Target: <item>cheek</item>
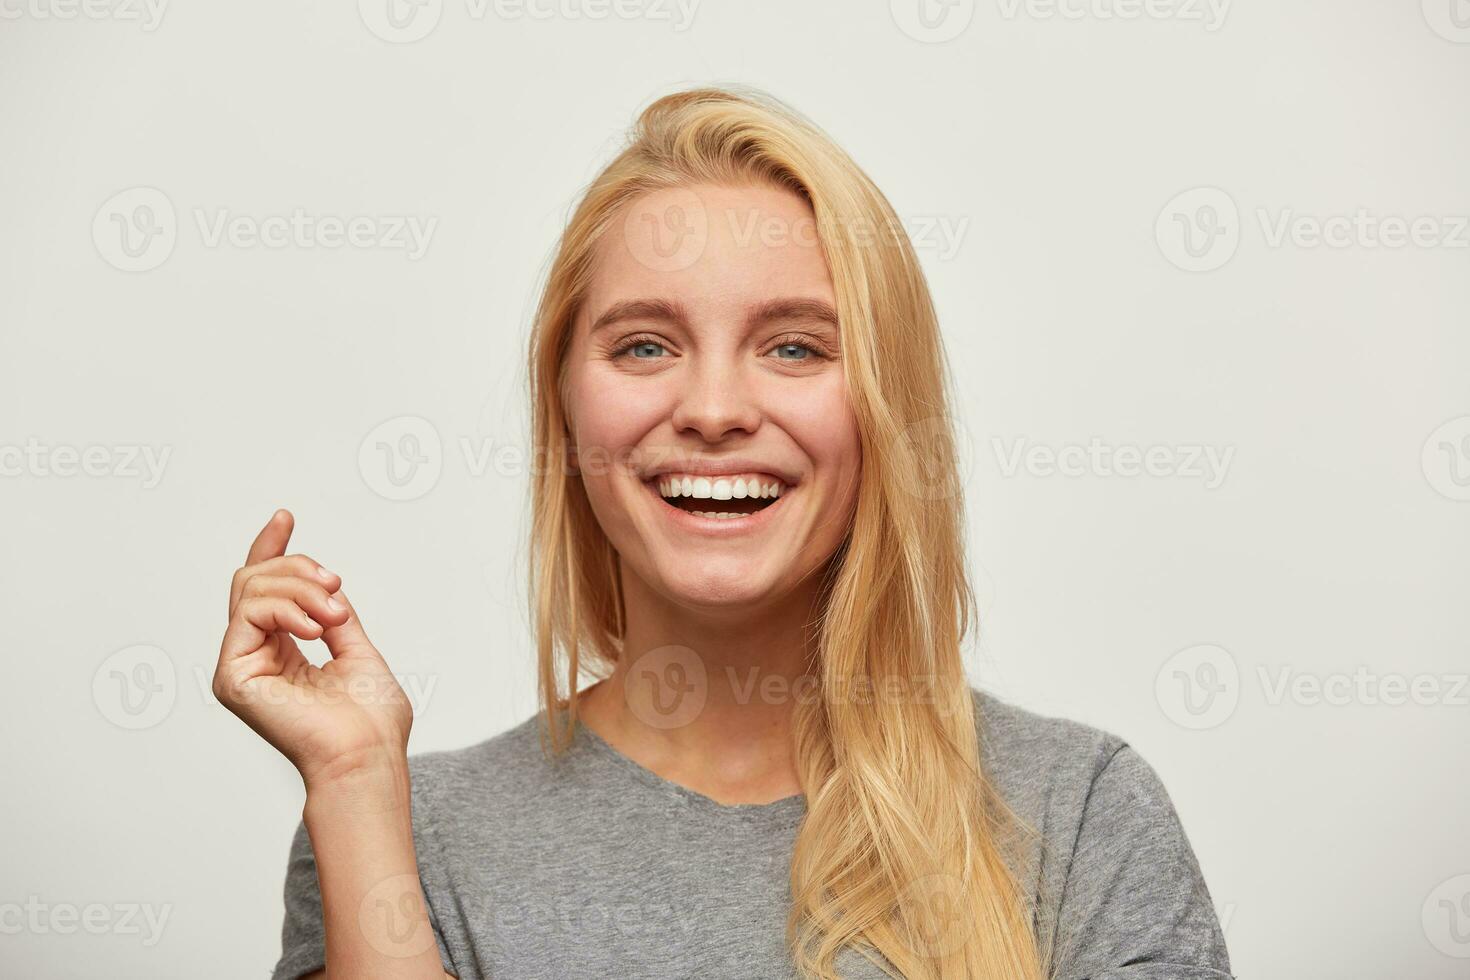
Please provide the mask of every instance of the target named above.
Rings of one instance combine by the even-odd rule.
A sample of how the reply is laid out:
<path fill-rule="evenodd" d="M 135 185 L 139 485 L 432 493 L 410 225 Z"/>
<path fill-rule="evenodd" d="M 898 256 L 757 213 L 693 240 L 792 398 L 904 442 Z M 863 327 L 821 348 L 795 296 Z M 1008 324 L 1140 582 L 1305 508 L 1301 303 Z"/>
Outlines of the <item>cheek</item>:
<path fill-rule="evenodd" d="M 572 434 L 580 452 L 599 451 L 614 454 L 619 450 L 634 446 L 670 412 L 655 384 L 651 385 L 643 378 L 630 377 L 596 365 L 590 365 L 569 377 L 568 395 L 573 417 Z"/>
<path fill-rule="evenodd" d="M 630 483 L 623 478 L 630 454 L 670 412 L 656 386 L 648 384 L 646 378 L 630 377 L 593 362 L 572 371 L 567 380 L 567 402 L 571 416 L 570 429 L 583 488 L 600 525 L 619 550 L 634 546 L 639 536 L 630 523 Z"/>
<path fill-rule="evenodd" d="M 823 383 L 793 388 L 788 397 L 781 400 L 781 425 L 802 447 L 824 487 L 824 492 L 834 499 L 855 499 L 856 480 L 861 467 L 861 444 L 857 421 L 847 394 L 845 382 L 840 373 L 834 372 L 830 378 L 824 378 Z"/>

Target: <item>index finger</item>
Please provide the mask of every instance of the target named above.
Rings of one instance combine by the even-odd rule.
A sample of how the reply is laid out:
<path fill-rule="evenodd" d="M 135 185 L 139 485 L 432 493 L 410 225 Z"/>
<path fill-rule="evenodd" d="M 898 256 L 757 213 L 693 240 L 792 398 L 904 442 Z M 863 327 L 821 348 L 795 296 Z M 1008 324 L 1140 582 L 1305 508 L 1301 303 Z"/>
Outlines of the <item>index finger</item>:
<path fill-rule="evenodd" d="M 258 534 L 251 546 L 245 564 L 252 565 L 268 559 L 283 556 L 294 526 L 294 516 L 286 509 L 278 509 Z"/>

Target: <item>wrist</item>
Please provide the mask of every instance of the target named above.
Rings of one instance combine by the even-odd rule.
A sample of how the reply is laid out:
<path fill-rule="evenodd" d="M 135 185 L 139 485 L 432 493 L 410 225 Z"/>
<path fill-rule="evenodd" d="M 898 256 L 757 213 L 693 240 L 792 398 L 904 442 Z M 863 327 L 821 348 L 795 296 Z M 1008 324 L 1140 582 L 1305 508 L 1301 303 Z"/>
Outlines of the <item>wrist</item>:
<path fill-rule="evenodd" d="M 406 751 L 375 750 L 345 758 L 302 772 L 306 790 L 306 810 L 308 814 L 315 809 L 335 809 L 346 805 L 358 810 L 378 811 L 408 807 L 410 793 L 410 777 Z"/>

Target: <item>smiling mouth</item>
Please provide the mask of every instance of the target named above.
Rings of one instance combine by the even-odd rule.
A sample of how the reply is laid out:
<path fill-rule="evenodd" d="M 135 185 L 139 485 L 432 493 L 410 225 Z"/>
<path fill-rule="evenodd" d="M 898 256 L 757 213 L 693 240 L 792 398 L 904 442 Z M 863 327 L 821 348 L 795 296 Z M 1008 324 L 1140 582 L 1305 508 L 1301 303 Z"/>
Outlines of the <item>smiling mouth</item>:
<path fill-rule="evenodd" d="M 666 504 L 697 516 L 719 520 L 737 520 L 746 518 L 772 505 L 788 488 L 777 478 L 762 474 L 745 474 L 734 476 L 707 477 L 694 474 L 663 474 L 651 483 Z"/>

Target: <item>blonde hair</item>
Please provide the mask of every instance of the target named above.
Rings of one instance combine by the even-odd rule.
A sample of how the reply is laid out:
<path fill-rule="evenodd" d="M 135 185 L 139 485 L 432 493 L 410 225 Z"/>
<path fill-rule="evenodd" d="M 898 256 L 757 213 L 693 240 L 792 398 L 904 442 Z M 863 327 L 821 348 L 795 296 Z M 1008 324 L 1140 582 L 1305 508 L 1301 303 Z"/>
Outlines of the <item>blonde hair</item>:
<path fill-rule="evenodd" d="M 792 904 L 786 937 L 797 969 L 805 976 L 836 977 L 836 956 L 848 947 L 901 977 L 1035 980 L 1044 975 L 1028 908 L 1010 861 L 1022 831 L 982 772 L 974 706 L 959 647 L 973 617 L 973 597 L 965 574 L 955 445 L 947 414 L 948 380 L 935 311 L 914 251 L 890 205 L 865 174 L 815 124 L 768 95 L 748 89 L 698 88 L 661 97 L 642 111 L 627 147 L 594 179 L 567 222 L 538 307 L 529 348 L 534 459 L 559 462 L 569 453 L 562 385 L 566 349 L 592 270 L 595 246 L 635 197 L 654 190 L 695 184 L 744 185 L 760 182 L 791 190 L 810 204 L 836 296 L 846 379 L 862 442 L 862 477 L 851 527 L 829 570 L 818 639 L 819 696 L 795 707 L 795 751 L 807 812 L 797 836 L 790 872 Z M 562 752 L 573 738 L 579 679 L 608 676 L 620 654 L 624 617 L 617 556 L 596 520 L 580 479 L 560 465 L 546 465 L 533 478 L 531 592 L 544 728 L 551 751 Z"/>

